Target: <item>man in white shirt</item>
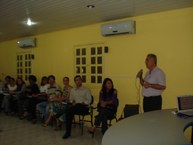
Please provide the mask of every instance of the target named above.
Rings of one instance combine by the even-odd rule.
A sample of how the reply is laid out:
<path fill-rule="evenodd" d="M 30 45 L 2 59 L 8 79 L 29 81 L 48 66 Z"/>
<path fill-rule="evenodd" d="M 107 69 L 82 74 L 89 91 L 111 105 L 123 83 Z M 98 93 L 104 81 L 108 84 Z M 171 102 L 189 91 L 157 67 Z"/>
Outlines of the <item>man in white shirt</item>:
<path fill-rule="evenodd" d="M 136 77 L 139 77 L 141 85 L 142 85 L 142 94 L 144 98 L 143 101 L 143 108 L 144 112 L 146 112 L 156 110 L 161 110 L 162 106 L 162 97 L 161 95 L 163 91 L 166 87 L 166 81 L 164 72 L 159 68 L 157 66 L 157 56 L 154 54 L 148 54 L 145 61 L 146 65 L 146 66 L 149 70 L 147 71 L 145 76 L 143 80 L 143 72 L 141 69 Z"/>
<path fill-rule="evenodd" d="M 88 112 L 89 111 L 88 104 L 89 106 L 92 100 L 91 94 L 91 90 L 90 92 L 89 88 L 82 86 L 82 80 L 81 76 L 77 75 L 76 77 L 75 75 L 74 81 L 76 86 L 75 87 L 71 89 L 70 98 L 69 97 L 70 103 L 66 111 L 66 132 L 64 136 L 63 135 L 63 139 L 65 139 L 71 136 L 71 129 L 73 117 L 76 114 L 83 114 Z"/>

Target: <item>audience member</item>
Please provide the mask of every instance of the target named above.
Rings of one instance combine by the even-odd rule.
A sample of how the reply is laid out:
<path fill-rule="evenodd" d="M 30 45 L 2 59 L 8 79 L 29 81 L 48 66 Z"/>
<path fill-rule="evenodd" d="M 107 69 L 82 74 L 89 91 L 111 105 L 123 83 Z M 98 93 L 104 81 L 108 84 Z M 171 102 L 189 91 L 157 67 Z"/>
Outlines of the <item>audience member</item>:
<path fill-rule="evenodd" d="M 14 91 L 16 91 L 17 87 L 16 83 L 14 78 L 10 77 L 12 78 L 9 78 L 9 84 L 7 84 L 7 86 L 8 92 L 6 93 L 4 93 L 4 98 L 3 99 L 2 106 L 0 107 L 4 108 L 5 113 L 10 113 L 10 100 L 12 97 Z"/>
<path fill-rule="evenodd" d="M 10 109 L 12 114 L 14 114 L 18 113 L 19 109 L 18 111 L 19 107 L 18 104 L 18 100 L 23 97 L 26 87 L 25 83 L 22 78 L 17 78 L 16 82 L 17 86 L 17 87 L 16 91 L 12 92 L 12 97 L 10 101 Z"/>
<path fill-rule="evenodd" d="M 89 111 L 89 108 L 86 106 L 90 105 L 92 99 L 90 90 L 82 85 L 82 80 L 81 76 L 77 75 L 76 77 L 75 75 L 74 81 L 76 86 L 75 87 L 71 89 L 70 96 L 70 100 L 71 104 L 68 104 L 68 106 L 66 112 L 66 132 L 63 137 L 63 139 L 65 139 L 71 136 L 71 130 L 73 117 L 75 114 L 86 113 Z"/>
<path fill-rule="evenodd" d="M 70 90 L 71 92 L 72 87 L 69 83 L 69 79 L 68 77 L 64 77 L 63 80 L 64 87 L 63 90 L 62 97 L 60 98 L 56 98 L 55 101 L 61 101 L 59 100 L 63 101 L 62 103 L 57 106 L 55 106 L 55 113 L 54 118 L 56 118 L 56 126 L 55 130 L 61 129 L 60 128 L 62 124 L 62 121 L 63 123 L 66 119 L 65 120 L 66 116 L 65 118 L 66 114 L 65 112 L 66 110 L 67 104 L 66 104 L 69 100 L 70 94 Z M 63 103 L 64 102 L 66 103 Z"/>
<path fill-rule="evenodd" d="M 108 124 L 107 123 L 108 119 L 112 119 L 114 116 L 117 110 L 118 105 L 117 92 L 115 88 L 114 89 L 113 81 L 109 78 L 105 78 L 102 85 L 102 88 L 99 95 L 99 102 L 97 108 L 98 114 L 95 118 L 95 122 L 93 127 L 89 129 L 89 132 L 93 134 L 94 134 L 95 128 L 99 126 L 102 122 L 102 134 L 104 134 L 108 128 Z"/>
<path fill-rule="evenodd" d="M 48 77 L 49 87 L 47 89 L 47 98 L 48 100 L 37 104 L 36 109 L 37 107 L 37 111 L 41 113 L 43 118 L 46 120 L 49 116 L 50 106 L 51 106 L 49 102 L 50 98 L 54 98 L 52 97 L 56 96 L 60 94 L 60 87 L 56 84 L 55 77 L 56 76 L 51 75 L 49 76 Z M 43 126 L 45 126 L 44 124 Z"/>
<path fill-rule="evenodd" d="M 25 92 L 24 96 L 25 94 L 25 98 L 23 106 L 24 113 L 21 117 L 21 119 L 23 119 L 27 117 L 29 115 L 30 115 L 29 118 L 30 120 L 34 119 L 34 114 L 36 114 L 35 107 L 37 107 L 33 105 L 35 105 L 32 100 L 34 99 L 34 95 L 35 97 L 39 92 L 39 88 L 37 84 L 36 83 L 37 79 L 36 76 L 32 75 L 30 75 L 28 79 L 29 80 L 29 84 L 26 88 Z"/>

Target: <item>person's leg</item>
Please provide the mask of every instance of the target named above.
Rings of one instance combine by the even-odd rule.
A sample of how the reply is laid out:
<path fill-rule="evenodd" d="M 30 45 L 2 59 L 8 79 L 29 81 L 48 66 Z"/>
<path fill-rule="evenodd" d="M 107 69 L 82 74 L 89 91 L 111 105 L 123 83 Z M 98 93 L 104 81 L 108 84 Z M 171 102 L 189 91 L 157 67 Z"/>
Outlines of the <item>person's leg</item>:
<path fill-rule="evenodd" d="M 24 112 L 23 109 L 24 100 L 23 99 L 19 99 L 17 103 L 18 111 L 18 115 L 21 116 L 22 116 Z"/>
<path fill-rule="evenodd" d="M 51 118 L 52 120 L 52 115 L 51 114 L 49 115 L 48 116 L 46 119 L 45 123 L 42 125 L 45 127 L 49 125 Z"/>
<path fill-rule="evenodd" d="M 153 110 L 161 110 L 162 108 L 162 97 L 160 96 L 156 96 L 155 98 L 154 96 L 152 102 L 153 106 Z"/>
<path fill-rule="evenodd" d="M 38 103 L 36 106 L 37 111 L 42 115 L 42 118 L 47 118 L 48 116 L 46 109 L 47 105 L 47 104 L 46 100 L 45 102 Z"/>
<path fill-rule="evenodd" d="M 144 97 L 143 102 L 143 108 L 144 112 L 148 112 L 152 110 L 152 106 L 151 105 L 152 103 L 151 98 L 148 97 Z"/>
<path fill-rule="evenodd" d="M 66 110 L 66 132 L 64 136 L 63 135 L 63 139 L 65 139 L 71 136 L 71 133 L 72 121 L 74 114 L 75 110 L 74 112 L 75 108 L 75 106 L 68 106 Z"/>
<path fill-rule="evenodd" d="M 4 96 L 4 111 L 7 113 L 11 112 L 10 111 L 10 100 L 12 96 Z"/>
<path fill-rule="evenodd" d="M 162 102 L 162 97 L 160 96 L 156 96 L 154 97 L 144 97 L 143 102 L 143 106 L 144 112 L 147 112 L 157 110 L 161 110 Z"/>

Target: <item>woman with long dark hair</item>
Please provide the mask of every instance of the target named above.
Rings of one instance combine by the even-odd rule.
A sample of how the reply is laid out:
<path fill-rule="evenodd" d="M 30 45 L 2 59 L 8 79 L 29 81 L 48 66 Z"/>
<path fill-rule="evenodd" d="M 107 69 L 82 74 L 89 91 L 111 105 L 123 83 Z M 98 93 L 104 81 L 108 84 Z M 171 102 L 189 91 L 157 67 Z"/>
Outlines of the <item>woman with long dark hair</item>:
<path fill-rule="evenodd" d="M 108 128 L 107 120 L 108 122 L 108 120 L 113 118 L 117 110 L 118 102 L 117 95 L 117 91 L 114 87 L 113 82 L 110 78 L 105 78 L 102 85 L 102 88 L 99 95 L 99 101 L 97 107 L 98 114 L 99 115 L 95 116 L 95 122 L 93 127 L 89 129 L 89 132 L 92 134 L 94 134 L 95 128 L 101 124 L 102 122 L 102 134 L 104 134 Z"/>

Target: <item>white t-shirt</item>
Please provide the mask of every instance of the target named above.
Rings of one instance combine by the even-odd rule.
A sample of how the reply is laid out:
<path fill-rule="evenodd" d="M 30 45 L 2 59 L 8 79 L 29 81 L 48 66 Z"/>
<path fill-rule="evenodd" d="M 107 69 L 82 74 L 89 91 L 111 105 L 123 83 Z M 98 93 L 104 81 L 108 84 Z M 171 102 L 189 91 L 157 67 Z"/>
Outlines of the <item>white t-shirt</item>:
<path fill-rule="evenodd" d="M 8 84 L 8 87 L 9 91 L 16 91 L 17 87 L 16 83 L 14 86 L 10 86 L 10 84 Z"/>
<path fill-rule="evenodd" d="M 40 93 L 47 93 L 48 91 L 48 89 L 50 85 L 48 84 L 44 84 L 46 85 L 41 85 L 40 88 Z"/>
<path fill-rule="evenodd" d="M 145 76 L 144 80 L 150 83 L 151 84 L 158 84 L 164 86 L 166 86 L 166 80 L 164 72 L 160 69 L 160 68 L 156 67 L 151 71 L 151 74 L 150 71 L 147 71 L 146 75 Z M 163 90 L 160 90 L 152 88 L 149 87 L 149 88 L 142 87 L 142 95 L 146 97 L 154 96 L 158 96 L 162 94 Z"/>

